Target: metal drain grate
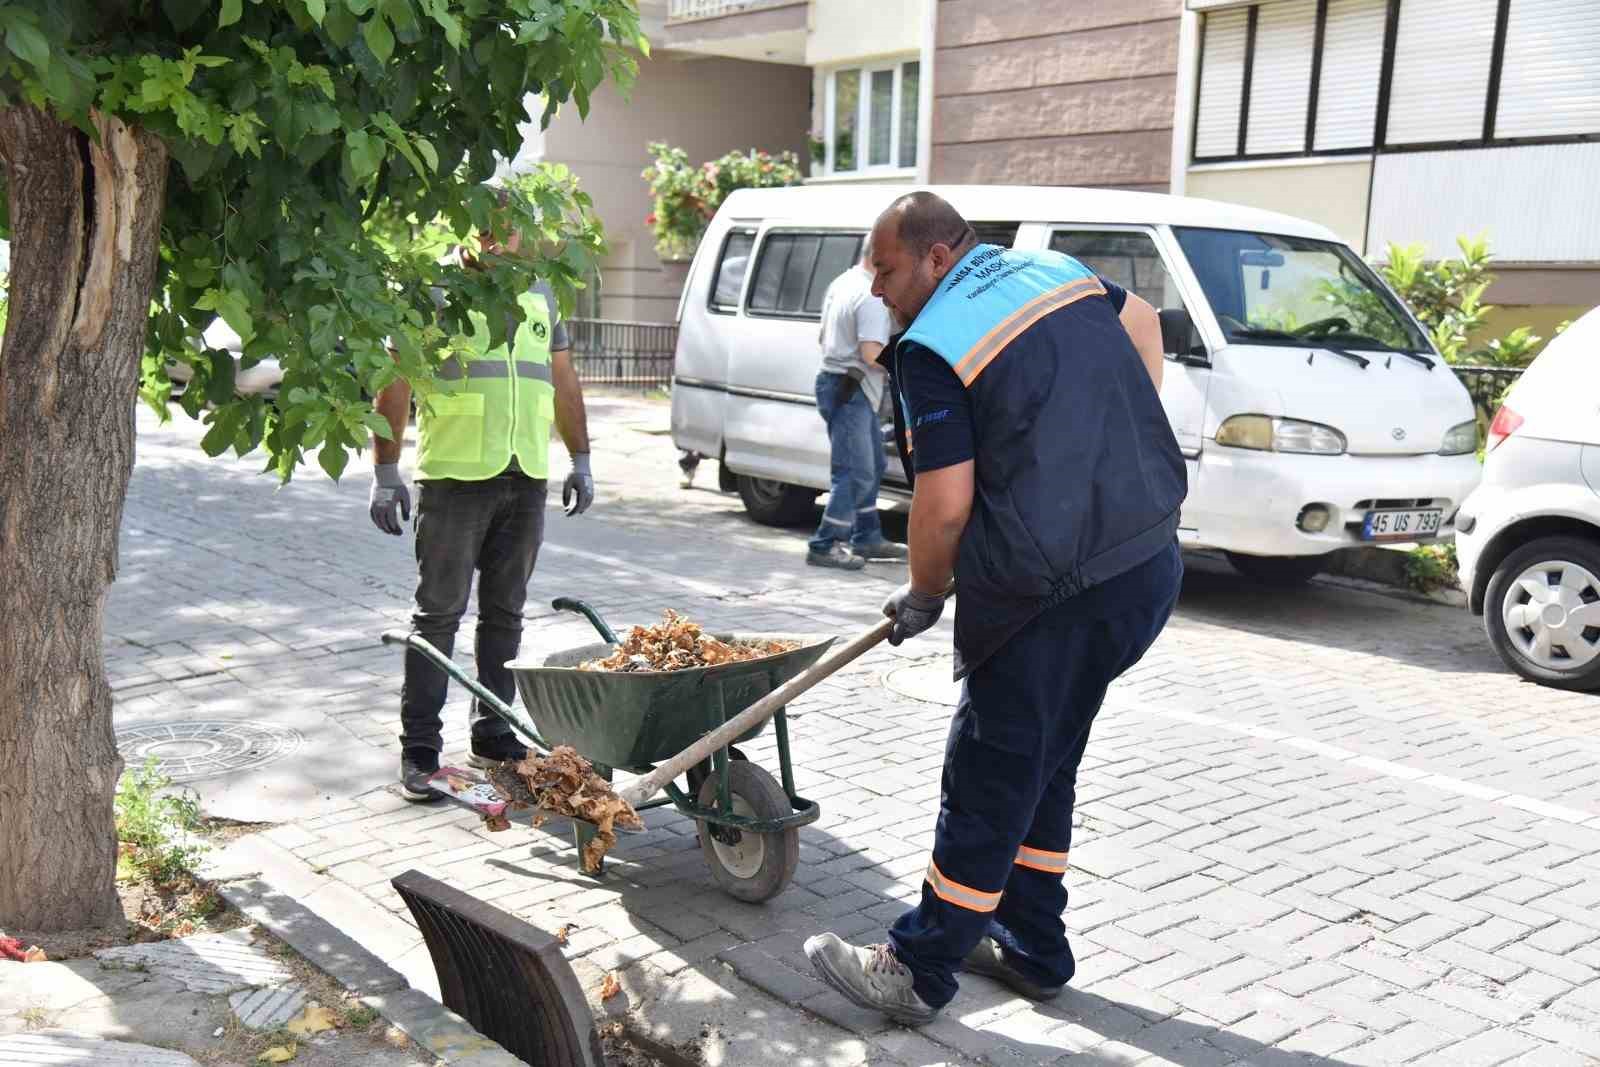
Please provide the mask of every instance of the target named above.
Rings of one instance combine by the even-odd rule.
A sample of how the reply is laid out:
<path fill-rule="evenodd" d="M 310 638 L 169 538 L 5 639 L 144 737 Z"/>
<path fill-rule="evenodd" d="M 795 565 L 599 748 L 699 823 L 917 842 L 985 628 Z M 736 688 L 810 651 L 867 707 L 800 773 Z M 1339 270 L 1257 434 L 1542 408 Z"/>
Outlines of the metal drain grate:
<path fill-rule="evenodd" d="M 116 730 L 117 747 L 129 767 L 142 766 L 152 755 L 160 772 L 176 783 L 190 782 L 262 766 L 291 755 L 304 743 L 303 735 L 293 728 L 252 721 L 187 721 L 143 723 Z"/>
<path fill-rule="evenodd" d="M 592 1016 L 582 990 L 556 939 L 533 925 L 412 869 L 393 879 L 391 883 L 408 906 L 428 946 L 437 975 L 444 1005 L 467 1020 L 474 1028 L 526 1062 L 547 1067 L 602 1067 L 605 1061 Z"/>

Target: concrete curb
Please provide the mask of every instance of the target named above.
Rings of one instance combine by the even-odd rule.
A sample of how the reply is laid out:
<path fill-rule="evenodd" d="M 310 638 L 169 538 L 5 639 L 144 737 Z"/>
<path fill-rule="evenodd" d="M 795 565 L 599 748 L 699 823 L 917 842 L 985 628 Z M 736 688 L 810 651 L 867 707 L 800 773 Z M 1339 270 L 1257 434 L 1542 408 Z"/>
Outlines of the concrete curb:
<path fill-rule="evenodd" d="M 1406 574 L 1406 560 L 1412 544 L 1392 547 L 1373 547 L 1341 550 L 1333 554 L 1324 573 L 1325 577 L 1346 579 L 1357 587 L 1427 603 L 1463 608 L 1467 606 L 1466 594 L 1458 588 L 1447 588 L 1428 593 L 1419 592 L 1410 586 Z M 1384 587 L 1380 590 L 1372 590 L 1372 586 Z"/>
<path fill-rule="evenodd" d="M 236 840 L 206 866 L 205 876 L 216 881 L 220 894 L 243 913 L 281 939 L 438 1059 L 460 1067 L 522 1067 L 523 1062 L 449 1010 L 364 945 L 394 946 L 393 960 L 412 954 L 420 935 L 401 920 L 391 917 L 351 888 L 318 874 L 296 856 L 258 834 Z M 356 929 L 359 939 L 342 931 Z"/>

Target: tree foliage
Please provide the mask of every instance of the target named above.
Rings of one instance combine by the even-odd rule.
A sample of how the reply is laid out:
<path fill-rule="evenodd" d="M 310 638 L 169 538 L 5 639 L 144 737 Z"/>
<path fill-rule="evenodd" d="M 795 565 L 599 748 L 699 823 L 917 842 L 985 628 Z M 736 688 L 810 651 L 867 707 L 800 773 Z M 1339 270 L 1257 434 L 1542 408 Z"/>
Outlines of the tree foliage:
<path fill-rule="evenodd" d="M 1504 336 L 1474 345 L 1471 340 L 1482 333 L 1487 314 L 1495 309 L 1481 300 L 1495 277 L 1490 268 L 1492 257 L 1486 236 L 1457 238 L 1459 257 L 1428 261 L 1425 246 L 1389 244 L 1379 268 L 1387 281 L 1406 302 L 1429 333 L 1433 342 L 1448 363 L 1516 367 L 1526 366 L 1537 353 L 1542 338 L 1527 327 L 1516 327 Z"/>
<path fill-rule="evenodd" d="M 108 113 L 158 134 L 172 153 L 141 393 L 165 413 L 168 360 L 193 364 L 196 374 L 182 404 L 210 426 L 202 445 L 211 454 L 265 447 L 269 467 L 286 479 L 311 452 L 334 478 L 370 431 L 388 434 L 366 399 L 401 374 L 425 388 L 435 365 L 460 344 L 467 308 L 482 311 L 498 333 L 534 275 L 548 280 L 566 306 L 603 249 L 591 203 L 565 168 L 547 167 L 519 177 L 507 211 L 484 184 L 520 146 L 529 96 L 542 101 L 542 125 L 569 99 L 586 115 L 590 95 L 607 76 L 627 87 L 637 71 L 633 51 L 646 49 L 633 0 L 12 0 L 0 8 L 0 105 L 46 108 L 93 137 L 92 113 Z M 241 337 L 245 366 L 273 356 L 285 369 L 279 400 L 235 396 L 233 359 L 204 345 L 201 334 L 219 316 Z M 491 228 L 503 234 L 512 226 L 524 232 L 523 256 L 478 273 L 439 260 L 442 248 Z M 446 291 L 446 312 L 436 317 L 429 287 Z"/>

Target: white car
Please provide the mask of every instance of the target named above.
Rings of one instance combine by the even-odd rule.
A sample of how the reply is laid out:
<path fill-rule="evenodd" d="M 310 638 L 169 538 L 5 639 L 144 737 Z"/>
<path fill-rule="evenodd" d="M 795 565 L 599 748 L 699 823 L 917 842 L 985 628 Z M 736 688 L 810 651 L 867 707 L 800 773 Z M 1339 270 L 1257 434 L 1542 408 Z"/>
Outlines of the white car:
<path fill-rule="evenodd" d="M 1523 677 L 1555 688 L 1600 690 L 1600 308 L 1588 312 L 1547 347 L 1516 384 L 1490 426 L 1482 483 L 1466 500 L 1457 519 L 1457 543 L 1462 587 L 1468 591 L 1471 611 L 1484 616 L 1489 640 L 1506 664 Z"/>
<path fill-rule="evenodd" d="M 202 334 L 206 347 L 228 351 L 233 357 L 235 368 L 235 391 L 240 395 L 274 394 L 282 380 L 283 372 L 277 360 L 270 357 L 264 358 L 248 369 L 241 367 L 242 344 L 238 335 L 219 316 Z M 180 395 L 193 376 L 193 369 L 187 364 L 169 360 L 166 371 L 174 386 L 173 396 Z"/>

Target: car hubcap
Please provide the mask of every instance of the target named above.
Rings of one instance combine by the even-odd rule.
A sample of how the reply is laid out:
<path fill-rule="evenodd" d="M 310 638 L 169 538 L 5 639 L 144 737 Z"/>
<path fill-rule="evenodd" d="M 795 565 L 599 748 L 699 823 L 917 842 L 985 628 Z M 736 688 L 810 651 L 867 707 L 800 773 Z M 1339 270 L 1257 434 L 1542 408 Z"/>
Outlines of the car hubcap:
<path fill-rule="evenodd" d="M 782 483 L 770 480 L 751 478 L 750 483 L 752 495 L 762 502 L 770 505 L 775 504 L 781 499 L 784 487 Z"/>
<path fill-rule="evenodd" d="M 726 844 L 712 836 L 712 846 L 725 870 L 738 879 L 745 880 L 755 877 L 761 869 L 765 853 L 764 835 L 743 830 L 739 835 L 739 840 L 733 844 Z M 735 794 L 732 799 L 732 814 L 747 818 L 755 818 L 753 807 L 741 796 Z"/>
<path fill-rule="evenodd" d="M 1507 590 L 1501 612 L 1508 637 L 1521 655 L 1544 669 L 1568 673 L 1589 665 L 1600 653 L 1600 580 L 1583 566 L 1567 561 L 1547 561 L 1527 568 Z"/>

